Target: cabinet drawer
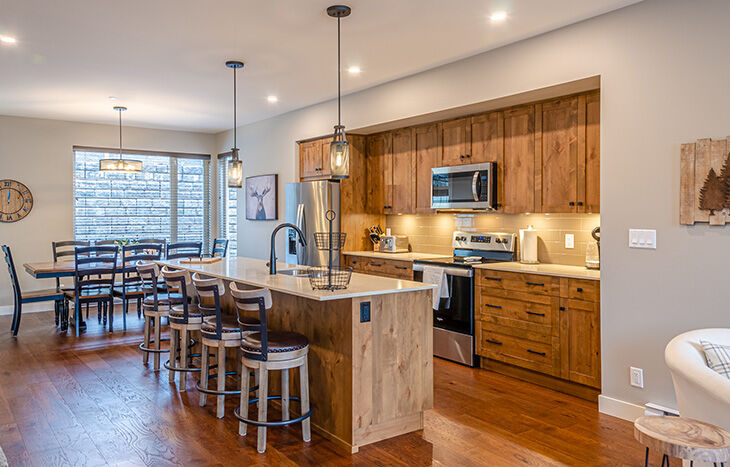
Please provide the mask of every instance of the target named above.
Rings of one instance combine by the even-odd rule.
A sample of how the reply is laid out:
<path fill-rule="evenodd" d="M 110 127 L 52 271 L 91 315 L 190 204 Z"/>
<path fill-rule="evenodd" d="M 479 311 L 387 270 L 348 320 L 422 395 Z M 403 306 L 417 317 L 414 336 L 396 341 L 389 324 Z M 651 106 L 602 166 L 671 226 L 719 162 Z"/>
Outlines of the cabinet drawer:
<path fill-rule="evenodd" d="M 396 276 L 397 278 L 412 279 L 412 263 L 405 261 L 390 260 L 377 258 L 368 258 L 366 269 L 373 274 L 391 277 Z"/>
<path fill-rule="evenodd" d="M 345 265 L 352 268 L 354 272 L 367 274 L 367 258 L 363 257 L 353 256 L 349 255 L 345 255 Z"/>
<path fill-rule="evenodd" d="M 599 301 L 600 297 L 600 282 L 596 280 L 588 280 L 565 278 L 561 278 L 561 297 L 565 298 L 592 301 Z"/>
<path fill-rule="evenodd" d="M 502 289 L 523 292 L 530 292 L 531 294 L 546 295 L 557 295 L 559 284 L 558 278 L 552 276 L 532 274 L 517 273 L 489 270 L 480 270 L 478 276 L 480 286 L 491 289 Z"/>
<path fill-rule="evenodd" d="M 496 360 L 544 373 L 555 374 L 558 367 L 556 359 L 557 353 L 552 342 L 548 343 L 532 341 L 490 331 L 486 329 L 481 330 L 480 355 Z"/>
<path fill-rule="evenodd" d="M 553 299 L 551 304 L 543 304 L 510 299 L 492 295 L 483 294 L 480 298 L 476 319 L 507 328 L 512 328 L 519 332 L 532 332 L 546 336 L 557 335 L 558 331 L 557 322 L 557 315 L 558 299 Z M 508 332 L 508 334 L 519 336 L 523 334 Z"/>

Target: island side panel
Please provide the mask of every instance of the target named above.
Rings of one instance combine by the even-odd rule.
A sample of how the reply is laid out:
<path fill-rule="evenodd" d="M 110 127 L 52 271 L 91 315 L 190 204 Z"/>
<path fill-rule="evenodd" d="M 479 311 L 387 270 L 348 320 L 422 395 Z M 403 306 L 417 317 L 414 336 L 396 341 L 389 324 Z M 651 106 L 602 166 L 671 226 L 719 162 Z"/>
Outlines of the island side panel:
<path fill-rule="evenodd" d="M 423 428 L 423 412 L 433 407 L 433 322 L 430 290 L 405 292 L 352 299 L 353 373 L 353 401 L 354 445 L 360 446 Z M 370 322 L 361 322 L 361 306 L 362 302 L 370 302 Z"/>
<path fill-rule="evenodd" d="M 310 399 L 314 409 L 311 420 L 314 429 L 349 452 L 353 452 L 352 427 L 352 328 L 351 321 L 352 299 L 318 301 L 272 291 L 273 306 L 267 315 L 269 330 L 293 331 L 305 335 L 309 340 L 310 347 L 308 359 L 309 365 L 309 387 Z M 290 370 L 290 394 L 299 396 L 299 375 L 297 370 Z M 275 372 L 270 379 L 270 394 L 280 394 L 280 372 Z M 299 411 L 299 403 L 292 403 L 292 411 Z"/>

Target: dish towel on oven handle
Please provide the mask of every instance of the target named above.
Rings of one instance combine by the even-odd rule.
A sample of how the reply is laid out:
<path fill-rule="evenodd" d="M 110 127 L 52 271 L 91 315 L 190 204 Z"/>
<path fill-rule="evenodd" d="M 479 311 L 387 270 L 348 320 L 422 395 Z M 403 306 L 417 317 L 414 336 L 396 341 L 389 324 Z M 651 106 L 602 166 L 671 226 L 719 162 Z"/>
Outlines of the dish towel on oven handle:
<path fill-rule="evenodd" d="M 445 270 L 441 267 L 431 266 L 423 266 L 423 283 L 434 284 L 438 286 L 432 290 L 432 305 L 434 310 L 439 310 L 440 298 L 449 298 L 449 292 Z"/>

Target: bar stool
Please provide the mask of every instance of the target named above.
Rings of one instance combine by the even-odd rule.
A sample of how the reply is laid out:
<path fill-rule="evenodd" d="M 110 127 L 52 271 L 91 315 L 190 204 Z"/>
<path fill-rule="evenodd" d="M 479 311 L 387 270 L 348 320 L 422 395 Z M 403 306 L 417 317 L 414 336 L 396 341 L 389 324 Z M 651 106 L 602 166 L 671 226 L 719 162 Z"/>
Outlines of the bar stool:
<path fill-rule="evenodd" d="M 241 390 L 225 390 L 225 376 L 235 374 L 236 372 L 225 372 L 226 364 L 226 348 L 240 348 L 241 329 L 236 319 L 228 316 L 223 316 L 220 304 L 220 296 L 225 293 L 225 287 L 221 279 L 203 279 L 196 273 L 191 277 L 199 298 L 199 308 L 211 313 L 212 315 L 204 318 L 201 330 L 202 339 L 201 374 L 200 382 L 196 387 L 200 393 L 200 407 L 206 406 L 207 400 L 207 395 L 216 395 L 217 406 L 216 417 L 223 418 L 225 409 L 225 395 L 239 395 Z M 217 364 L 209 367 L 210 348 L 216 349 Z M 217 379 L 217 390 L 208 388 L 209 379 Z M 216 373 L 211 375 L 209 371 L 213 368 L 217 368 Z M 258 324 L 258 320 L 251 320 L 251 324 Z M 222 371 L 224 376 L 220 377 Z"/>
<path fill-rule="evenodd" d="M 143 353 L 143 362 L 146 366 L 149 361 L 149 354 L 154 353 L 154 371 L 160 371 L 160 353 L 169 353 L 169 349 L 161 349 L 161 342 L 169 341 L 169 338 L 161 338 L 162 317 L 168 317 L 170 305 L 182 303 L 182 295 L 176 294 L 159 293 L 157 283 L 160 273 L 159 267 L 156 263 L 140 261 L 136 266 L 137 272 L 141 280 L 140 287 L 144 294 L 142 310 L 144 318 L 144 340 L 138 347 Z M 150 338 L 154 331 L 154 339 Z"/>
<path fill-rule="evenodd" d="M 201 367 L 191 367 L 191 358 L 198 355 L 188 354 L 195 341 L 191 339 L 191 333 L 200 331 L 202 326 L 202 319 L 207 313 L 196 305 L 188 303 L 187 292 L 192 286 L 189 272 L 185 270 L 176 270 L 163 266 L 161 273 L 167 285 L 169 294 L 176 293 L 183 297 L 182 303 L 171 307 L 168 318 L 171 331 L 170 346 L 170 358 L 164 365 L 169 371 L 169 382 L 174 383 L 176 373 L 180 373 L 179 389 L 180 393 L 186 391 L 187 381 L 187 374 L 191 372 L 201 372 Z"/>
<path fill-rule="evenodd" d="M 312 413 L 309 401 L 308 372 L 308 339 L 301 334 L 283 331 L 267 331 L 266 312 L 272 305 L 271 292 L 267 289 L 239 290 L 233 282 L 230 286 L 242 329 L 249 328 L 253 332 L 243 332 L 241 341 L 242 359 L 241 375 L 247 375 L 250 369 L 258 370 L 259 381 L 258 397 L 249 401 L 249 378 L 241 377 L 241 395 L 240 406 L 233 412 L 239 420 L 239 435 L 246 436 L 248 423 L 258 427 L 257 451 L 262 454 L 266 449 L 266 427 L 281 426 L 302 422 L 302 434 L 304 442 L 310 442 L 311 436 L 310 417 Z M 268 396 L 268 374 L 269 370 L 281 370 L 282 395 Z M 268 400 L 281 400 L 282 414 L 282 421 L 267 421 L 267 404 Z M 300 376 L 300 397 L 289 396 L 289 369 L 299 368 Z M 258 310 L 260 324 L 250 327 L 241 321 L 239 310 Z M 290 400 L 299 401 L 301 406 L 300 416 L 290 420 L 289 409 Z M 247 418 L 249 403 L 258 403 L 258 420 L 253 420 Z"/>

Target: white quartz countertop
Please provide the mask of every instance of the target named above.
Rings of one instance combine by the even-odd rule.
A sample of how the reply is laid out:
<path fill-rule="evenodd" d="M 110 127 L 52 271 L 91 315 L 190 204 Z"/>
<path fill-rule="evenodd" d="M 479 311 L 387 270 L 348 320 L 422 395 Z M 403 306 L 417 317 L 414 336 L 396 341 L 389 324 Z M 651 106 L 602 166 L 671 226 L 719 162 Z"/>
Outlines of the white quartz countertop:
<path fill-rule="evenodd" d="M 600 270 L 591 270 L 581 266 L 577 266 L 554 264 L 525 264 L 515 261 L 513 262 L 507 262 L 480 264 L 473 267 L 476 269 L 484 269 L 513 272 L 548 275 L 572 278 L 594 280 L 600 280 Z"/>
<path fill-rule="evenodd" d="M 448 257 L 448 255 L 443 255 L 424 253 L 411 252 L 401 253 L 390 253 L 370 251 L 350 251 L 342 253 L 345 255 L 360 256 L 396 260 L 405 261 L 409 261 L 411 262 L 418 259 L 428 259 Z"/>
<path fill-rule="evenodd" d="M 181 264 L 180 260 L 160 261 L 160 264 L 188 270 L 208 276 L 241 283 L 256 287 L 268 288 L 273 291 L 285 293 L 319 301 L 344 299 L 365 296 L 380 295 L 421 290 L 430 290 L 437 286 L 419 282 L 353 273 L 348 288 L 343 290 L 328 291 L 322 290 L 313 290 L 307 277 L 299 277 L 281 274 L 270 275 L 267 261 L 263 260 L 243 257 L 230 257 L 214 263 L 204 264 Z M 303 267 L 284 263 L 277 263 L 277 271 Z"/>

